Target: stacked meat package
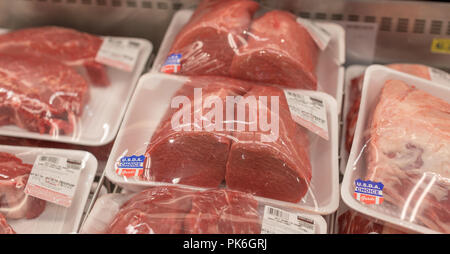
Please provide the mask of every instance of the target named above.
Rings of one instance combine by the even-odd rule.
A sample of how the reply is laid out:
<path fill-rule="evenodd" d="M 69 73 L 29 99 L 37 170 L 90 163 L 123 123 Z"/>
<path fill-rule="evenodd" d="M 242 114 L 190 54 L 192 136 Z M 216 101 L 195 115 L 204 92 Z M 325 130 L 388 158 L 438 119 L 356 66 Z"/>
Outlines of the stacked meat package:
<path fill-rule="evenodd" d="M 322 50 L 314 38 L 314 34 L 291 13 L 277 10 L 259 12 L 259 4 L 253 1 L 226 1 L 210 0 L 201 2 L 195 11 L 183 10 L 175 15 L 154 64 L 154 70 L 141 78 L 112 150 L 105 172 L 108 179 L 125 189 L 141 193 L 131 197 L 124 194 L 119 198 L 110 197 L 95 206 L 83 229 L 87 233 L 317 233 L 322 220 L 320 216 L 332 213 L 337 209 L 339 200 L 337 148 L 338 144 L 338 107 L 335 98 L 317 88 L 325 85 L 324 80 L 330 81 L 330 94 L 336 97 L 339 85 L 340 60 L 339 47 L 342 38 L 339 27 L 328 24 L 333 35 Z M 274 209 L 292 218 L 288 225 L 301 230 L 289 230 L 281 225 L 266 225 L 264 221 L 274 214 Z M 102 217 L 104 204 L 116 199 L 118 208 L 113 215 Z M 318 65 L 331 73 L 327 78 L 318 78 Z M 297 218 L 313 218 L 306 224 Z M 329 34 L 320 26 L 319 31 Z"/>
<path fill-rule="evenodd" d="M 449 195 L 450 121 L 450 91 L 448 75 L 444 72 L 420 65 L 394 64 L 387 67 L 379 66 L 371 66 L 365 71 L 362 93 L 357 92 L 354 98 L 362 102 L 353 104 L 347 116 L 349 122 L 345 141 L 351 148 L 342 186 L 342 198 L 349 207 L 369 216 L 403 228 L 408 231 L 427 233 L 449 233 Z M 359 109 L 356 126 L 352 125 Z"/>
<path fill-rule="evenodd" d="M 0 31 L 0 205 L 0 233 L 73 233 L 78 232 L 91 187 L 99 165 L 96 155 L 104 167 L 127 105 L 150 53 L 151 45 L 147 40 L 132 38 L 102 37 L 67 28 L 49 26 L 42 27 Z M 116 45 L 122 43 L 121 47 L 132 47 L 137 54 L 129 70 L 114 64 L 108 56 L 111 51 L 111 43 Z M 119 55 L 124 52 L 116 51 Z"/>

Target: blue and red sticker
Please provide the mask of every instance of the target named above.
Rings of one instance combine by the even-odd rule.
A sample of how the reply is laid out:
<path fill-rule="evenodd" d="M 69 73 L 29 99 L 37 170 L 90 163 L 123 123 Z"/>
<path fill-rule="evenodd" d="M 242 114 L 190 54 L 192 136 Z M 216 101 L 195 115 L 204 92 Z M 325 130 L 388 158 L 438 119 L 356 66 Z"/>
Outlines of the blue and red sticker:
<path fill-rule="evenodd" d="M 354 197 L 361 202 L 365 203 L 366 204 L 382 204 L 384 200 L 382 191 L 384 187 L 384 185 L 380 182 L 364 181 L 360 179 L 356 180 L 355 181 L 355 186 Z"/>
<path fill-rule="evenodd" d="M 121 157 L 119 161 L 116 164 L 116 173 L 119 175 L 127 177 L 138 176 L 142 175 L 144 168 L 145 159 L 146 159 L 145 155 L 135 156 L 137 155 L 134 155 L 130 156 L 125 156 Z"/>
<path fill-rule="evenodd" d="M 180 60 L 182 56 L 182 54 L 170 54 L 167 58 L 161 69 L 161 72 L 167 73 L 169 74 L 176 73 L 180 72 L 181 68 L 181 65 Z"/>

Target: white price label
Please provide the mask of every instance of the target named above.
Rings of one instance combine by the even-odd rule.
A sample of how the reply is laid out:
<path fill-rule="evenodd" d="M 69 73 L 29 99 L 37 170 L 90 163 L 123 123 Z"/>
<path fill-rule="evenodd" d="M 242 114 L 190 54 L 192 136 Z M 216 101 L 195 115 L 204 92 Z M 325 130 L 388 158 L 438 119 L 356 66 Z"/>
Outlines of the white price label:
<path fill-rule="evenodd" d="M 437 83 L 450 86 L 450 74 L 444 71 L 430 67 L 429 69 L 430 77 L 432 81 Z"/>
<path fill-rule="evenodd" d="M 286 98 L 293 120 L 299 124 L 323 138 L 329 140 L 326 106 L 324 102 L 320 99 L 308 96 L 303 94 L 297 90 L 293 90 L 285 89 L 284 91 Z"/>
<path fill-rule="evenodd" d="M 139 56 L 140 49 L 141 47 L 140 43 L 134 40 L 130 39 L 110 37 L 105 37 L 101 46 L 96 56 L 95 60 L 106 65 L 120 69 L 130 72 L 133 70 Z"/>
<path fill-rule="evenodd" d="M 78 160 L 73 160 L 62 157 L 50 155 L 39 155 L 36 159 L 29 177 L 25 191 L 26 194 L 38 198 L 66 207 L 70 207 L 78 184 L 80 173 L 83 167 L 83 163 Z"/>
<path fill-rule="evenodd" d="M 331 38 L 330 34 L 327 31 L 320 27 L 316 25 L 313 21 L 306 19 L 298 17 L 297 20 L 298 23 L 302 24 L 309 33 L 315 42 L 322 51 L 326 48 Z"/>
<path fill-rule="evenodd" d="M 314 220 L 302 214 L 296 213 L 292 213 L 276 208 L 269 206 L 265 206 L 262 225 L 261 233 L 264 234 L 314 234 L 316 226 Z"/>

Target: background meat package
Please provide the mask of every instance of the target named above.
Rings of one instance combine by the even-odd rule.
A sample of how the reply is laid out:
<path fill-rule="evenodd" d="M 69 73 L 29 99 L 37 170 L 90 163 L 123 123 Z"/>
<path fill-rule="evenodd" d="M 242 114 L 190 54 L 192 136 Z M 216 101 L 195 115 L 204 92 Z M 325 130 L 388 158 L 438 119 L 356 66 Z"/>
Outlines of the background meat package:
<path fill-rule="evenodd" d="M 70 29 L 58 27 L 41 27 L 11 31 L 0 28 L 0 78 L 2 82 L 0 96 L 0 135 L 94 146 L 103 145 L 112 141 L 118 130 L 128 102 L 152 50 L 151 42 L 143 39 L 114 37 L 133 41 L 139 45 L 140 53 L 134 69 L 130 72 L 124 71 L 95 62 L 94 59 L 102 42 L 102 38 Z M 68 39 L 72 44 L 65 43 Z"/>
<path fill-rule="evenodd" d="M 342 115 L 343 119 L 343 129 L 340 150 L 341 159 L 340 170 L 342 174 L 344 174 L 351 146 L 358 117 L 359 108 L 361 97 L 361 92 L 363 83 L 364 75 L 363 75 L 368 66 L 360 65 L 352 65 L 347 67 L 345 72 L 344 91 L 345 95 L 343 105 L 343 111 Z M 450 74 L 434 68 L 422 65 L 403 63 L 388 64 L 387 66 L 396 70 L 432 81 L 441 84 L 450 86 Z"/>
<path fill-rule="evenodd" d="M 161 186 L 146 189 L 138 193 L 122 194 L 108 194 L 99 198 L 81 229 L 79 233 L 92 234 L 101 234 L 105 233 L 114 234 L 204 234 L 259 234 L 263 223 L 265 203 L 259 202 L 250 195 L 245 193 L 221 189 L 215 189 L 200 191 L 176 187 Z M 326 221 L 319 215 L 304 214 L 305 218 L 310 219 L 315 224 L 314 233 L 319 234 L 326 233 Z M 282 210 L 291 212 L 291 210 Z"/>
<path fill-rule="evenodd" d="M 228 1 L 234 3 L 240 11 L 240 18 L 227 16 L 228 12 L 223 10 L 213 17 L 202 17 L 199 13 L 203 10 L 181 10 L 176 12 L 166 33 L 152 68 L 152 72 L 163 72 L 169 73 L 182 64 L 181 75 L 224 75 L 254 81 L 263 81 L 269 83 L 281 83 L 287 87 L 296 88 L 317 89 L 333 96 L 337 101 L 339 114 L 341 107 L 341 101 L 343 86 L 345 55 L 345 32 L 343 28 L 336 24 L 324 22 L 317 22 L 318 25 L 329 33 L 331 38 L 326 50 L 312 49 L 311 40 L 302 41 L 302 45 L 293 43 L 291 38 L 298 34 L 305 34 L 305 30 L 300 25 L 295 23 L 295 18 L 288 13 L 264 9 L 260 9 L 255 15 L 255 35 L 251 31 L 251 24 L 248 19 L 248 13 L 253 13 L 254 2 L 250 1 Z M 282 45 L 275 39 L 281 36 L 290 41 Z M 228 32 L 228 39 L 217 40 L 216 34 L 225 36 Z M 271 26 L 275 27 L 266 31 L 259 31 L 260 27 Z M 281 20 L 284 20 L 282 30 L 278 27 Z M 310 55 L 312 51 L 317 51 L 316 57 Z M 181 60 L 177 58 L 176 53 L 183 55 Z M 169 55 L 171 55 L 166 67 L 164 67 Z M 251 37 L 247 46 L 245 40 Z M 198 24 L 203 24 L 209 28 L 204 28 Z M 262 39 L 266 43 L 261 43 L 258 39 Z M 198 32 L 202 36 L 195 36 Z M 235 59 L 228 59 L 233 55 Z M 231 53 L 225 55 L 226 51 Z M 253 64 L 244 65 L 249 62 Z M 187 73 L 182 71 L 188 69 Z"/>
<path fill-rule="evenodd" d="M 400 234 L 415 233 L 411 231 L 406 231 L 402 228 L 398 228 L 398 226 L 394 226 L 360 213 L 348 208 L 348 207 L 341 203 L 336 215 L 334 231 L 335 230 L 334 234 L 375 234 L 373 233 L 382 234 Z"/>
<path fill-rule="evenodd" d="M 72 233 L 77 232 L 80 225 L 81 219 L 94 178 L 97 168 L 97 161 L 93 155 L 84 151 L 16 146 L 10 146 L 0 145 L 2 172 L 12 176 L 18 173 L 24 172 L 13 180 L 18 181 L 18 177 L 26 180 L 19 183 L 24 186 L 12 193 L 8 188 L 8 179 L 4 179 L 0 176 L 0 213 L 6 216 L 6 221 L 17 234 L 49 234 Z M 67 208 L 26 195 L 19 193 L 24 191 L 29 174 L 24 171 L 30 171 L 38 155 L 43 155 L 58 156 L 82 161 L 83 168 L 81 170 L 77 188 L 70 207 Z M 22 198 L 20 204 L 13 201 L 18 198 Z M 14 157 L 8 158 L 7 154 L 13 155 Z"/>
<path fill-rule="evenodd" d="M 383 66 L 374 65 L 369 67 L 365 73 L 360 111 L 354 139 L 342 185 L 342 198 L 349 207 L 357 211 L 375 218 L 413 231 L 425 233 L 449 232 L 449 203 L 448 196 L 450 189 L 448 182 L 450 143 L 449 133 L 450 93 L 450 87 L 402 73 Z M 384 184 L 383 193 L 384 200 L 382 204 L 365 205 L 354 198 L 355 184 L 356 179 L 369 180 Z"/>
<path fill-rule="evenodd" d="M 181 88 L 190 78 L 156 73 L 147 74 L 142 77 L 115 142 L 106 167 L 106 177 L 123 188 L 133 191 L 139 191 L 149 186 L 172 185 L 181 185 L 193 188 L 216 188 L 238 177 L 240 169 L 246 169 L 249 173 L 246 177 L 252 178 L 252 187 L 263 190 L 266 183 L 273 186 L 264 193 L 257 193 L 257 199 L 274 202 L 284 206 L 319 214 L 329 214 L 337 209 L 339 196 L 338 185 L 337 146 L 337 117 L 335 100 L 324 93 L 302 90 L 303 94 L 317 98 L 323 101 L 325 105 L 329 135 L 329 141 L 324 139 L 296 124 L 292 120 L 286 106 L 282 104 L 279 140 L 275 142 L 260 143 L 254 139 L 259 138 L 264 132 L 253 131 L 254 137 L 250 139 L 251 132 L 234 135 L 226 132 L 206 131 L 175 132 L 170 128 L 161 128 L 167 124 L 168 115 L 174 114 L 167 111 L 175 94 L 182 92 Z M 116 172 L 118 161 L 124 156 L 149 154 L 155 156 L 155 163 L 150 159 L 146 159 L 144 175 L 126 177 Z M 225 84 L 226 89 L 219 89 L 214 91 L 229 91 L 232 82 L 245 89 L 246 82 L 219 77 L 197 77 L 193 80 L 214 80 L 219 87 Z M 244 162 L 259 160 L 258 156 L 264 156 L 268 164 L 264 166 L 273 178 L 269 178 L 264 174 L 250 173 L 252 163 Z M 292 178 L 309 180 L 309 188 L 294 188 L 297 192 L 283 194 L 283 190 L 291 188 L 287 181 Z M 245 181 L 234 181 L 233 189 L 247 191 Z M 224 154 L 229 151 L 237 156 L 232 166 Z M 269 96 L 282 92 L 275 87 L 266 87 Z M 247 160 L 238 162 L 239 153 L 245 153 Z M 309 161 L 304 156 L 309 157 L 310 169 L 304 167 L 300 164 Z M 235 169 L 233 174 L 226 175 L 226 167 Z M 192 168 L 204 169 L 200 175 L 196 175 Z M 298 157 L 291 159 L 289 153 L 295 153 Z M 167 150 L 159 156 L 158 149 Z M 189 160 L 182 160 L 183 156 L 191 156 Z M 172 165 L 169 172 L 164 165 Z M 258 97 L 257 89 L 253 89 L 254 95 Z M 151 170 L 158 170 L 161 174 L 156 174 Z M 179 154 L 179 149 L 187 151 Z M 262 194 L 272 198 L 262 198 Z M 307 143 L 309 139 L 309 149 L 306 149 Z M 223 165 L 211 167 L 207 165 Z M 173 106 L 178 109 L 179 104 Z M 189 144 L 186 148 L 182 144 Z M 269 170 L 268 165 L 274 169 Z M 191 185 L 204 186 L 197 187 Z"/>

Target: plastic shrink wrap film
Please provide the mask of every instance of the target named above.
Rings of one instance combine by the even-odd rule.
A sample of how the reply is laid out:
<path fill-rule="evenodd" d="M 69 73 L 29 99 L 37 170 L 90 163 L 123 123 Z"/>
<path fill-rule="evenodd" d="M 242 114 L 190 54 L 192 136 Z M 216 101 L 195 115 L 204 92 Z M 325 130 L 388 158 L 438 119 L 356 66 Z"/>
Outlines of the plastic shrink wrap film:
<path fill-rule="evenodd" d="M 352 79 L 350 84 L 351 88 L 350 89 L 349 100 L 351 105 L 347 113 L 346 121 L 347 125 L 345 137 L 345 149 L 350 153 L 352 143 L 353 141 L 354 133 L 357 121 L 361 98 L 361 94 L 364 77 L 364 75 L 360 76 Z M 385 66 L 387 67 L 422 78 L 429 80 L 432 80 L 430 67 L 422 65 L 414 64 L 402 64 L 390 64 Z"/>
<path fill-rule="evenodd" d="M 293 121 L 283 91 L 278 88 L 255 85 L 242 81 L 221 77 L 194 77 L 175 93 L 174 98 L 182 95 L 192 101 L 189 107 L 178 109 L 169 108 L 152 137 L 147 149 L 146 156 L 150 166 L 145 169 L 142 178 L 149 181 L 164 182 L 210 188 L 217 188 L 224 182 L 227 187 L 256 195 L 284 201 L 297 202 L 306 194 L 311 178 L 311 167 L 308 148 L 309 142 L 306 130 Z M 260 126 L 253 130 L 251 126 L 259 120 L 248 117 L 256 116 L 258 111 L 266 115 L 272 115 L 272 121 L 279 121 L 279 129 L 262 130 Z M 233 111 L 231 120 L 224 120 L 213 117 L 205 117 L 200 112 L 209 113 L 208 101 L 213 95 L 216 101 L 215 106 L 223 103 L 223 116 Z M 184 122 L 180 125 L 181 131 L 173 128 L 172 122 L 182 115 L 193 116 L 194 121 L 188 123 Z M 230 105 L 227 96 L 238 96 L 239 103 Z M 275 102 L 279 99 L 279 107 L 276 112 L 271 112 L 271 107 Z M 202 88 L 202 95 L 194 96 L 195 89 Z M 265 96 L 270 98 L 263 103 L 261 98 Z M 270 97 L 276 97 L 272 103 Z M 253 104 L 249 97 L 255 99 Z M 241 110 L 237 108 L 242 104 Z M 264 136 L 269 139 L 264 141 Z M 229 129 L 230 124 L 233 129 Z"/>
<path fill-rule="evenodd" d="M 384 203 L 371 205 L 373 209 L 383 206 L 394 216 L 403 220 L 422 225 L 438 232 L 449 233 L 450 229 L 449 173 L 450 169 L 450 103 L 434 96 L 422 90 L 415 88 L 415 84 L 393 79 L 385 81 L 375 107 L 370 108 L 372 113 L 367 123 L 366 145 L 355 163 L 363 163 L 358 160 L 364 160 L 368 169 L 363 176 L 364 180 L 384 184 L 383 191 Z"/>
<path fill-rule="evenodd" d="M 269 199 L 278 205 L 300 208 L 304 211 L 322 214 L 332 213 L 338 206 L 337 135 L 337 126 L 336 101 L 330 96 L 321 92 L 301 90 L 290 90 L 219 76 L 206 76 L 184 77 L 153 73 L 144 75 L 130 104 L 129 110 L 114 144 L 106 169 L 106 177 L 114 183 L 128 190 L 139 191 L 146 187 L 182 185 L 197 188 L 222 188 L 244 192 L 253 195 L 259 200 Z M 312 124 L 311 116 L 321 120 L 322 126 Z M 317 135 L 317 129 L 327 133 L 328 138 Z M 154 108 L 151 112 L 146 111 L 147 108 Z M 304 110 L 307 114 L 301 115 Z"/>
<path fill-rule="evenodd" d="M 23 163 L 21 159 L 12 154 L 4 152 L 0 152 L 0 213 L 4 215 L 8 219 L 23 219 L 21 218 L 32 219 L 38 217 L 44 210 L 46 206 L 46 202 L 42 200 L 25 194 L 24 191 L 26 185 L 33 165 Z"/>
<path fill-rule="evenodd" d="M 84 151 L 20 146 L 12 146 L 0 145 L 0 215 L 4 217 L 4 221 L 0 220 L 0 231 L 9 224 L 12 229 L 19 234 L 44 234 L 73 233 L 77 232 L 82 215 L 97 168 L 97 160 L 89 153 Z"/>
<path fill-rule="evenodd" d="M 315 71 L 319 50 L 309 33 L 301 24 L 297 23 L 295 16 L 285 11 L 271 11 L 258 18 L 253 19 L 253 14 L 258 10 L 259 6 L 255 1 L 234 1 L 206 0 L 201 2 L 189 21 L 178 34 L 173 43 L 166 64 L 160 70 L 167 73 L 176 73 L 186 75 L 214 75 L 229 76 L 241 79 L 281 85 L 282 86 L 315 90 L 317 86 Z"/>
<path fill-rule="evenodd" d="M 61 27 L 39 27 L 9 31 L 5 29 L 0 29 L 0 134 L 6 136 L 29 138 L 87 145 L 97 145 L 109 143 L 114 137 L 119 127 L 127 102 L 131 98 L 132 92 L 151 48 L 151 44 L 147 41 L 135 38 L 101 37 Z M 104 65 L 96 60 L 99 56 L 107 59 L 104 55 L 111 51 L 112 41 L 123 46 L 114 53 L 120 56 L 131 53 L 129 46 L 133 44 L 133 52 L 138 51 L 138 55 L 133 59 L 134 67 L 127 71 L 122 70 L 117 67 Z M 114 104 L 110 102 L 98 102 L 103 100 L 118 101 L 124 102 Z M 93 115 L 97 121 L 91 121 Z"/>
<path fill-rule="evenodd" d="M 233 191 L 223 190 L 210 190 L 201 192 L 173 187 L 153 187 L 145 190 L 135 195 L 120 207 L 120 209 L 104 233 L 121 234 L 201 234 L 231 234 L 241 233 L 245 234 L 260 233 L 261 225 L 259 214 L 257 208 L 257 201 L 247 194 Z"/>
<path fill-rule="evenodd" d="M 0 213 L 0 234 L 15 234 L 15 232 L 12 228 L 7 222 L 5 217 Z"/>
<path fill-rule="evenodd" d="M 338 218 L 338 227 L 337 234 L 369 234 L 373 233 L 384 234 L 406 234 L 407 232 L 393 228 L 386 224 L 352 210 L 348 210 L 341 214 Z"/>

